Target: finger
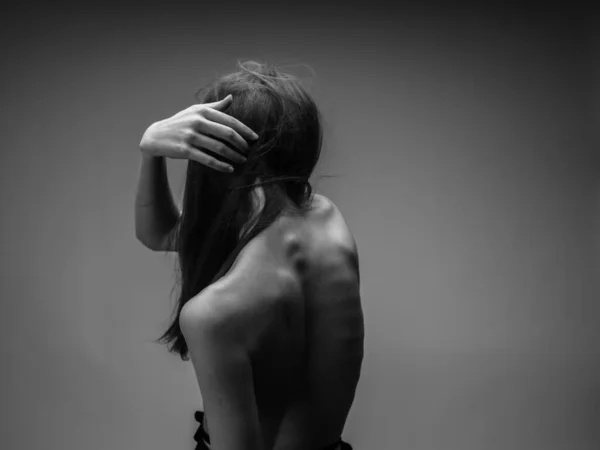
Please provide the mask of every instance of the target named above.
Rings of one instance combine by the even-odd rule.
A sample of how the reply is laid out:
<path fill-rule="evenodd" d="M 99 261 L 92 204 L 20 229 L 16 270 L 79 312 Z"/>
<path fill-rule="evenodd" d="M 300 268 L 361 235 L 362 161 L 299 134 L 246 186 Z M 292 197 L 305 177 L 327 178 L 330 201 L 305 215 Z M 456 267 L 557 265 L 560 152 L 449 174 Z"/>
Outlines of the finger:
<path fill-rule="evenodd" d="M 247 159 L 234 150 L 230 148 L 224 143 L 205 135 L 198 133 L 193 133 L 188 140 L 188 144 L 200 150 L 204 148 L 212 152 L 224 157 L 224 158 L 240 164 L 245 163 Z"/>
<path fill-rule="evenodd" d="M 222 172 L 230 173 L 234 170 L 232 166 L 194 148 L 188 147 L 186 150 L 186 155 L 188 159 L 193 160 L 199 163 L 216 170 Z"/>
<path fill-rule="evenodd" d="M 258 135 L 252 130 L 247 126 L 238 120 L 231 116 L 215 109 L 207 108 L 204 112 L 204 117 L 214 122 L 222 124 L 235 130 L 241 135 L 248 140 L 254 140 L 258 139 Z"/>
<path fill-rule="evenodd" d="M 246 140 L 235 130 L 229 127 L 213 121 L 204 119 L 196 121 L 193 125 L 195 130 L 203 134 L 208 134 L 227 142 L 244 153 L 247 154 L 249 146 Z"/>
<path fill-rule="evenodd" d="M 204 104 L 205 106 L 222 111 L 228 107 L 231 104 L 232 100 L 232 95 L 230 94 L 223 99 L 216 102 L 208 103 Z"/>

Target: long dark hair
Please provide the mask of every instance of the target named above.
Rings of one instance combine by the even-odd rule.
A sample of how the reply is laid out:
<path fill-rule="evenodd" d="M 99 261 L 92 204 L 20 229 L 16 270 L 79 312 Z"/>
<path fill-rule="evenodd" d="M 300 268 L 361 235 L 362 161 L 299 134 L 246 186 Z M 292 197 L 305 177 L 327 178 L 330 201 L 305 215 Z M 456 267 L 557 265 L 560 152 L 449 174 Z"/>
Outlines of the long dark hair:
<path fill-rule="evenodd" d="M 179 316 L 184 304 L 226 273 L 245 244 L 275 221 L 283 213 L 300 214 L 310 206 L 313 193 L 309 179 L 319 158 L 322 144 L 322 130 L 320 113 L 315 103 L 298 78 L 282 72 L 274 65 L 249 61 L 237 64 L 240 70 L 220 77 L 196 93 L 199 103 L 217 102 L 230 94 L 234 97 L 232 103 L 224 112 L 244 123 L 259 135 L 259 139 L 251 143 L 246 162 L 241 165 L 234 164 L 235 171 L 230 174 L 216 171 L 192 160 L 188 161 L 182 211 L 176 232 L 173 236 L 178 255 L 180 292 L 171 324 L 158 341 L 168 345 L 170 351 L 179 355 L 184 360 L 189 360 L 188 348 L 179 326 Z M 251 217 L 253 210 L 252 190 L 259 185 L 264 191 L 264 205 L 257 217 Z"/>

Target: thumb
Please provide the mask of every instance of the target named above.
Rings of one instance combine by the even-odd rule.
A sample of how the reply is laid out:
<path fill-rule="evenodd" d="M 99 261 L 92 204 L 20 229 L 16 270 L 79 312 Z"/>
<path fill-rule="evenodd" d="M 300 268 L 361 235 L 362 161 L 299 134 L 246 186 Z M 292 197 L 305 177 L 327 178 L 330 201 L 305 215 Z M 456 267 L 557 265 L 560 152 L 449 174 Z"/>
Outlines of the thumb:
<path fill-rule="evenodd" d="M 214 109 L 222 111 L 228 107 L 231 104 L 232 100 L 232 95 L 230 94 L 223 99 L 219 101 L 207 104 L 207 106 L 208 106 Z"/>

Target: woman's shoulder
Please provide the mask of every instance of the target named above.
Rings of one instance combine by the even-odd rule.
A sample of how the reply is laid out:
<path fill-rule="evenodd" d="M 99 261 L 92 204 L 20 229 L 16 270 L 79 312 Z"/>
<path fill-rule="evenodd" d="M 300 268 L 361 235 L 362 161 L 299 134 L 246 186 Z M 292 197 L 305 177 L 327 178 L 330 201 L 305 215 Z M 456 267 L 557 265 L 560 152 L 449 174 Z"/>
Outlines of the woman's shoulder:
<path fill-rule="evenodd" d="M 269 285 L 272 292 L 278 292 L 278 286 L 285 291 L 290 288 L 296 290 L 303 274 L 318 268 L 338 264 L 353 264 L 358 255 L 354 237 L 341 213 L 333 201 L 321 194 L 314 194 L 312 201 L 312 206 L 306 214 L 282 217 L 247 243 L 237 256 L 226 274 L 211 286 L 211 290 L 234 284 L 242 286 L 245 290 L 251 285 Z M 233 283 L 234 280 L 241 280 L 240 283 Z"/>
<path fill-rule="evenodd" d="M 277 236 L 287 260 L 294 269 L 301 274 L 316 268 L 333 264 L 346 264 L 357 258 L 357 248 L 353 234 L 337 205 L 331 200 L 322 194 L 315 194 L 312 200 L 311 207 L 306 214 L 289 220 L 281 227 Z"/>
<path fill-rule="evenodd" d="M 354 236 L 348 225 L 347 221 L 338 207 L 331 199 L 321 194 L 315 194 L 314 198 L 315 212 L 315 220 L 309 221 L 309 227 L 312 232 L 309 237 L 314 240 L 320 246 L 325 246 L 327 249 L 336 248 L 353 252 L 356 252 L 356 244 Z"/>

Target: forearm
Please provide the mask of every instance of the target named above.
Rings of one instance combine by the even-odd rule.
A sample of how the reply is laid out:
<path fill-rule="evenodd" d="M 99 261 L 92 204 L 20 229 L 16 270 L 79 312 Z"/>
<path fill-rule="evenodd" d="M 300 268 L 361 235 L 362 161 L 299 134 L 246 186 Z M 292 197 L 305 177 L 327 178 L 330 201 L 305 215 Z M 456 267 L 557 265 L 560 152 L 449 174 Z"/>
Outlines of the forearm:
<path fill-rule="evenodd" d="M 142 153 L 135 203 L 135 222 L 136 238 L 146 246 L 154 250 L 169 250 L 164 246 L 166 237 L 173 231 L 180 217 L 180 212 L 172 196 L 168 181 L 165 158 L 147 155 Z"/>

